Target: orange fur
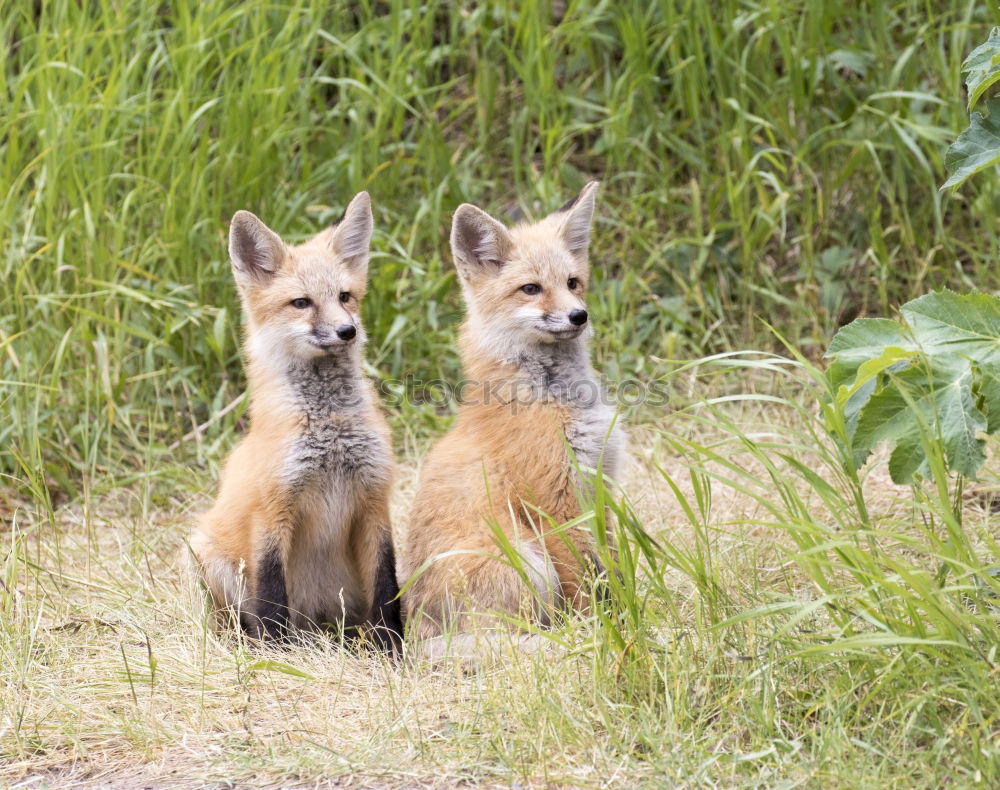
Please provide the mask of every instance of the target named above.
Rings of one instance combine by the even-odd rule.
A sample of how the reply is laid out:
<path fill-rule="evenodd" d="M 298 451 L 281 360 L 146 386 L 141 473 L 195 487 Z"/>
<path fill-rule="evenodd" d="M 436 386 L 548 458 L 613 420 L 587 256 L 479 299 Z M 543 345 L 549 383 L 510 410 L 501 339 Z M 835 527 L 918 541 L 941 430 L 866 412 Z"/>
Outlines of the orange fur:
<path fill-rule="evenodd" d="M 253 216 L 241 211 L 234 219 L 230 253 L 247 320 L 245 345 L 250 393 L 250 429 L 226 462 L 217 499 L 192 535 L 190 543 L 216 607 L 251 614 L 269 552 L 280 559 L 290 624 L 302 628 L 337 621 L 349 627 L 371 622 L 380 602 L 373 600 L 381 555 L 387 543 L 391 555 L 389 500 L 393 465 L 389 431 L 370 384 L 360 376 L 360 350 L 364 337 L 359 315 L 360 301 L 365 292 L 371 216 L 367 193 L 361 193 L 351 204 L 342 222 L 298 246 L 287 246 Z M 336 334 L 351 326 L 355 334 L 346 341 Z M 305 298 L 308 307 L 295 306 Z"/>
<path fill-rule="evenodd" d="M 621 443 L 620 432 L 610 431 L 612 411 L 600 406 L 588 408 L 552 389 L 560 378 L 597 385 L 587 359 L 585 334 L 565 337 L 563 316 L 582 308 L 588 274 L 585 242 L 580 244 L 581 223 L 588 229 L 596 184 L 589 185 L 569 210 L 558 212 L 535 224 L 507 229 L 478 210 L 463 206 L 456 214 L 452 243 L 469 313 L 459 340 L 468 386 L 454 427 L 427 455 L 414 505 L 403 560 L 404 578 L 422 569 L 403 600 L 421 638 L 432 638 L 453 625 L 460 632 L 491 621 L 488 612 L 528 613 L 545 622 L 554 603 L 585 610 L 590 595 L 584 583 L 595 545 L 589 531 L 582 525 L 553 535 L 552 524 L 561 525 L 581 515 L 581 488 L 566 441 L 582 465 L 596 467 L 600 457 L 609 471 L 616 465 Z M 520 553 L 527 577 L 503 561 L 493 530 L 497 528 Z M 520 287 L 534 283 L 541 292 L 527 295 Z"/>

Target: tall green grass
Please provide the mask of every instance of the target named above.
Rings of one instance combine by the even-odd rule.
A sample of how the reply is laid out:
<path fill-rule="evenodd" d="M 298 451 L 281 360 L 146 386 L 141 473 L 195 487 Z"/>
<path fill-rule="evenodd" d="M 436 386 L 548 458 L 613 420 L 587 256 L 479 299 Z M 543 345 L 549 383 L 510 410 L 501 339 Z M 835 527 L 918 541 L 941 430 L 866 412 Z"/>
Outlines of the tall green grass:
<path fill-rule="evenodd" d="M 820 371 L 805 360 L 755 352 L 717 355 L 675 370 L 713 391 L 712 378 L 738 370 L 748 383 L 771 379 L 769 389 L 796 393 L 790 398 L 755 393 L 709 398 L 676 411 L 663 426 L 643 436 L 644 450 L 661 479 L 646 484 L 672 499 L 684 517 L 666 533 L 650 534 L 649 505 L 637 509 L 627 496 L 599 484 L 590 513 L 604 560 L 616 570 L 607 577 L 611 607 L 595 602 L 596 616 L 567 639 L 582 639 L 594 663 L 594 681 L 607 700 L 634 715 L 646 732 L 678 726 L 685 733 L 708 731 L 729 739 L 724 762 L 709 773 L 717 780 L 733 756 L 765 784 L 769 765 L 784 782 L 806 770 L 814 786 L 990 786 L 1000 780 L 1000 743 L 996 736 L 1000 698 L 996 681 L 1000 648 L 1000 541 L 990 509 L 972 504 L 946 468 L 943 445 L 931 425 L 923 426 L 922 441 L 929 453 L 930 475 L 907 489 L 888 486 L 879 460 L 858 471 L 845 442 L 816 403 L 833 401 L 834 389 Z M 606 547 L 604 507 L 615 515 L 617 552 Z M 862 753 L 868 757 L 863 768 L 850 768 Z"/>
<path fill-rule="evenodd" d="M 962 484 L 946 470 L 944 447 L 932 425 L 923 425 L 921 441 L 928 450 L 930 474 L 909 488 L 889 486 L 882 461 L 857 469 L 844 434 L 829 420 L 835 388 L 809 361 L 772 354 L 736 352 L 698 360 L 672 371 L 712 392 L 712 379 L 739 371 L 745 382 L 795 394 L 787 397 L 749 392 L 702 399 L 641 433 L 641 452 L 654 473 L 626 493 L 598 479 L 581 518 L 564 526 L 539 519 L 538 530 L 557 536 L 568 526 L 591 523 L 598 557 L 609 572 L 591 600 L 592 615 L 550 629 L 519 625 L 588 661 L 596 716 L 606 719 L 612 751 L 631 753 L 640 771 L 675 771 L 679 781 L 768 782 L 766 777 L 816 786 L 991 786 L 1000 780 L 998 657 L 1000 653 L 1000 540 L 990 508 L 965 500 Z M 699 734 L 719 741 L 720 765 L 710 758 L 695 768 L 689 748 Z M 671 770 L 663 762 L 669 731 L 686 740 Z M 504 562 L 523 572 L 517 546 L 499 537 Z M 573 708 L 559 703 L 554 729 L 572 730 Z M 653 494 L 674 516 L 660 521 L 648 503 L 632 501 Z M 546 670 L 534 668 L 536 683 Z"/>
<path fill-rule="evenodd" d="M 676 358 L 771 341 L 757 320 L 764 315 L 812 354 L 838 324 L 860 313 L 883 312 L 933 285 L 996 287 L 996 189 L 986 182 L 957 198 L 940 195 L 943 150 L 966 119 L 958 89 L 960 60 L 1000 14 L 980 3 L 685 2 L 426 4 L 404 0 L 382 3 L 38 3 L 15 0 L 0 15 L 4 86 L 0 94 L 0 270 L 5 286 L 0 293 L 0 467 L 24 486 L 77 494 L 82 480 L 125 478 L 242 392 L 236 303 L 225 257 L 225 225 L 234 210 L 250 207 L 292 240 L 331 220 L 357 189 L 372 191 L 377 219 L 372 293 L 366 304 L 374 370 L 383 377 L 456 375 L 453 329 L 459 308 L 445 243 L 451 210 L 468 199 L 501 214 L 549 211 L 592 176 L 604 180 L 596 239 L 598 356 L 610 377 L 656 375 L 657 357 Z M 408 404 L 398 428 L 410 443 L 441 425 L 433 407 Z M 212 459 L 239 409 L 185 448 Z"/>

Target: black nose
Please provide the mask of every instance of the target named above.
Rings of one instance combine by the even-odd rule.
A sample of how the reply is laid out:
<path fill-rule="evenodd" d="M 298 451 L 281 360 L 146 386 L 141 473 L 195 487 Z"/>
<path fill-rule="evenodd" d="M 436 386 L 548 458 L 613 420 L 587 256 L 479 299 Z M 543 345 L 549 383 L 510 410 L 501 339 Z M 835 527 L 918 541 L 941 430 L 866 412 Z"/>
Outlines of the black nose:
<path fill-rule="evenodd" d="M 586 310 L 578 309 L 574 309 L 568 315 L 569 321 L 576 326 L 582 326 L 588 321 L 588 314 Z"/>
<path fill-rule="evenodd" d="M 357 333 L 356 327 L 353 325 L 343 325 L 338 327 L 336 331 L 337 336 L 342 340 L 347 341 L 353 339 Z"/>

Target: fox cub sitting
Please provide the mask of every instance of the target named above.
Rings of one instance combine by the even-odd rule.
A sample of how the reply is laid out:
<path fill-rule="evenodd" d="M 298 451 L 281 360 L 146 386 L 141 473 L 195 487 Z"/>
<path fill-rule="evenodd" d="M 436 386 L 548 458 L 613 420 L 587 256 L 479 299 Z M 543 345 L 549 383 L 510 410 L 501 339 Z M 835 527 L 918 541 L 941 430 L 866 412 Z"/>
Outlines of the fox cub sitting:
<path fill-rule="evenodd" d="M 244 346 L 250 390 L 250 430 L 227 461 L 217 499 L 189 540 L 217 609 L 238 612 L 243 629 L 258 639 L 283 639 L 291 628 L 314 628 L 333 623 L 351 631 L 363 626 L 380 648 L 396 649 L 402 630 L 388 505 L 393 467 L 389 432 L 370 385 L 361 374 L 361 356 L 365 336 L 358 309 L 365 290 L 373 221 L 369 196 L 363 191 L 352 200 L 340 222 L 299 246 L 288 246 L 253 214 L 241 210 L 232 219 L 228 251 L 248 323 Z"/>
<path fill-rule="evenodd" d="M 413 509 L 403 562 L 403 579 L 423 568 L 404 597 L 404 607 L 419 639 L 430 639 L 451 628 L 467 632 L 486 611 L 516 614 L 532 606 L 533 616 L 545 624 L 555 606 L 587 609 L 590 594 L 585 583 L 595 561 L 592 535 L 579 526 L 553 536 L 549 519 L 560 525 L 581 515 L 580 492 L 588 481 L 579 479 L 575 470 L 602 469 L 614 477 L 624 448 L 624 434 L 612 426 L 614 417 L 589 362 L 588 339 L 590 332 L 584 300 L 588 282 L 588 246 L 598 183 L 590 182 L 576 199 L 541 221 L 509 228 L 473 205 L 460 205 L 453 218 L 451 245 L 468 313 L 459 336 L 466 382 L 456 424 L 426 457 Z M 520 554 L 521 570 L 501 561 L 495 530 Z"/>

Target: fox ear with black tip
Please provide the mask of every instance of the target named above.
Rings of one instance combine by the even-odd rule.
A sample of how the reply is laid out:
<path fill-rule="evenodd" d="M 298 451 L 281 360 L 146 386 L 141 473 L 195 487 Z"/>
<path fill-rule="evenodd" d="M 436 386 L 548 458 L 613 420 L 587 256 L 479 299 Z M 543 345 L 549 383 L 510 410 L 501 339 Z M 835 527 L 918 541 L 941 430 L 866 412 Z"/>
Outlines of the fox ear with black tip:
<path fill-rule="evenodd" d="M 462 204 L 454 213 L 450 241 L 456 267 L 462 279 L 470 282 L 484 275 L 496 275 L 509 258 L 510 252 L 513 245 L 507 228 L 500 222 L 481 209 L 470 204 Z"/>
<path fill-rule="evenodd" d="M 250 287 L 263 284 L 270 280 L 282 265 L 286 252 L 285 245 L 279 236 L 269 228 L 256 216 L 248 211 L 240 210 L 233 216 L 230 227 L 229 242 L 229 254 L 234 275 L 240 287 Z"/>
<path fill-rule="evenodd" d="M 599 185 L 599 181 L 590 181 L 574 199 L 570 201 L 555 214 L 564 214 L 559 229 L 560 235 L 569 251 L 576 259 L 586 259 L 590 242 L 590 232 L 595 209 L 595 199 Z"/>
<path fill-rule="evenodd" d="M 330 246 L 337 257 L 350 267 L 367 270 L 374 224 L 370 197 L 367 191 L 357 193 L 348 205 L 342 218 L 332 229 L 330 239 Z"/>

